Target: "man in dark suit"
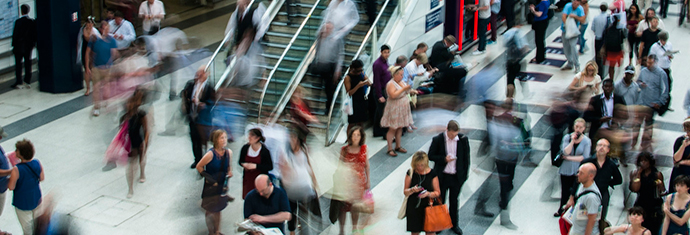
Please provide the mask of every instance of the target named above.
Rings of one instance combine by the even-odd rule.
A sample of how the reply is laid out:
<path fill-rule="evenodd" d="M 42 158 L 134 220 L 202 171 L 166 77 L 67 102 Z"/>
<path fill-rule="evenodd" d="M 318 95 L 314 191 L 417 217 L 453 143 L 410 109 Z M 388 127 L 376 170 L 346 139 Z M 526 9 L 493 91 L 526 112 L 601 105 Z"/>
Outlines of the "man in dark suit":
<path fill-rule="evenodd" d="M 614 112 L 614 107 L 617 105 L 626 105 L 623 97 L 619 96 L 614 96 L 613 92 L 614 90 L 613 80 L 609 79 L 605 79 L 602 83 L 603 94 L 591 97 L 588 109 L 585 111 L 583 116 L 586 121 L 591 123 L 589 134 L 590 139 L 594 142 L 598 141 L 595 138 L 597 133 L 600 128 L 607 128 L 610 126 Z"/>
<path fill-rule="evenodd" d="M 195 158 L 194 162 L 191 166 L 192 169 L 196 168 L 196 164 L 200 161 L 203 155 L 204 146 L 208 141 L 208 137 L 210 133 L 211 119 L 211 109 L 216 100 L 215 95 L 215 91 L 212 85 L 207 82 L 207 74 L 202 66 L 196 73 L 194 80 L 190 80 L 185 86 L 182 92 L 183 101 L 182 104 L 188 119 L 189 123 L 193 154 Z"/>
<path fill-rule="evenodd" d="M 24 65 L 24 83 L 26 88 L 30 88 L 32 65 L 31 57 L 34 46 L 35 47 L 37 39 L 37 26 L 34 19 L 29 18 L 28 14 L 30 9 L 27 4 L 22 4 L 20 9 L 22 16 L 15 21 L 12 38 L 12 49 L 15 59 L 15 65 L 16 83 L 10 87 L 16 89 L 20 89 L 22 85 L 22 65 Z"/>
<path fill-rule="evenodd" d="M 462 186 L 468 177 L 470 162 L 470 149 L 468 137 L 459 133 L 459 124 L 454 120 L 450 120 L 447 126 L 447 130 L 433 138 L 428 153 L 429 159 L 435 162 L 434 170 L 438 175 L 439 183 L 441 190 L 441 199 L 445 202 L 446 191 L 450 190 L 449 199 L 449 210 L 453 226 L 451 230 L 457 234 L 462 234 L 462 230 L 458 226 L 458 199 Z"/>

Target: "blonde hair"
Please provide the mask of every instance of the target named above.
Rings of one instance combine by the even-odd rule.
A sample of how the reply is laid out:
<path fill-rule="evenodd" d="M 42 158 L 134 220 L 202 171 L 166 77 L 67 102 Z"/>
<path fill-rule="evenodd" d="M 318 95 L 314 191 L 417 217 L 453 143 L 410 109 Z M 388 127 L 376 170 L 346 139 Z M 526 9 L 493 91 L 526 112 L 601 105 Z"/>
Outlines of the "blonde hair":
<path fill-rule="evenodd" d="M 426 54 L 427 53 L 421 53 L 417 55 L 416 59 L 422 64 L 424 64 L 428 63 L 428 58 Z"/>
<path fill-rule="evenodd" d="M 415 168 L 418 163 L 424 163 L 426 166 L 426 168 L 429 168 L 429 161 L 427 153 L 426 153 L 423 151 L 418 151 L 413 154 L 411 164 L 412 169 L 416 169 Z"/>
<path fill-rule="evenodd" d="M 578 123 L 579 122 L 584 123 L 582 124 L 586 124 L 586 123 L 585 119 L 581 118 L 577 118 L 574 122 L 574 125 Z"/>
<path fill-rule="evenodd" d="M 593 66 L 594 70 L 594 72 L 591 76 L 595 76 L 598 75 L 598 66 L 595 61 L 588 61 L 585 66 L 584 69 L 584 75 L 589 76 L 591 75 L 588 74 L 587 69 L 589 66 Z"/>

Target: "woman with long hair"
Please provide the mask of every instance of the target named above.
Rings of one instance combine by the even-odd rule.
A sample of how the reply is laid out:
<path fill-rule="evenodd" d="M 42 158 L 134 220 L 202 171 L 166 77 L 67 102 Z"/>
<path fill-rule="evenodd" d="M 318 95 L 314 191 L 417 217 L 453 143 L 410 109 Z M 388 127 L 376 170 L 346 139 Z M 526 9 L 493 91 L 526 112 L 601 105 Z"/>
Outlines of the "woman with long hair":
<path fill-rule="evenodd" d="M 429 162 L 428 155 L 423 151 L 418 151 L 412 156 L 411 167 L 404 180 L 404 195 L 408 197 L 406 208 L 407 226 L 407 230 L 413 235 L 417 235 L 423 232 L 428 235 L 435 235 L 437 231 L 424 231 L 425 214 L 425 210 L 430 201 L 440 196 L 440 188 L 437 175 L 429 166 Z"/>
<path fill-rule="evenodd" d="M 633 3 L 629 8 L 626 14 L 627 18 L 628 37 L 627 37 L 629 44 L 630 48 L 629 59 L 629 65 L 632 65 L 633 61 L 634 52 L 638 50 L 640 40 L 638 36 L 637 36 L 635 32 L 639 24 L 644 18 L 637 4 Z M 637 59 L 637 57 L 634 58 Z"/>
<path fill-rule="evenodd" d="M 261 174 L 266 174 L 273 169 L 273 164 L 270 152 L 267 147 L 263 144 L 265 141 L 262 130 L 258 128 L 254 128 L 249 130 L 247 135 L 248 143 L 243 146 L 240 152 L 239 161 L 240 166 L 243 168 L 243 189 L 242 198 L 244 199 L 249 192 L 255 188 L 255 184 L 254 182 L 256 177 Z"/>
<path fill-rule="evenodd" d="M 128 122 L 128 131 L 131 148 L 128 160 L 128 165 L 126 171 L 126 178 L 129 189 L 127 196 L 127 198 L 131 198 L 133 195 L 133 188 L 134 176 L 137 166 L 140 171 L 140 177 L 139 182 L 144 183 L 146 179 L 145 175 L 146 157 L 146 152 L 149 141 L 149 130 L 146 112 L 138 108 L 141 106 L 145 91 L 142 89 L 136 89 L 133 95 L 126 102 L 125 113 L 121 118 L 120 122 Z"/>
<path fill-rule="evenodd" d="M 655 167 L 655 160 L 653 156 L 650 152 L 641 152 L 638 156 L 636 161 L 637 169 L 630 173 L 630 183 L 629 187 L 631 191 L 638 194 L 634 206 L 642 208 L 645 212 L 644 217 L 644 222 L 642 222 L 642 226 L 651 230 L 655 234 L 659 231 L 663 218 L 662 206 L 663 202 L 661 196 L 665 190 L 663 174 Z"/>
<path fill-rule="evenodd" d="M 568 88 L 569 90 L 577 92 L 584 92 L 583 95 L 588 101 L 591 96 L 602 94 L 601 86 L 602 80 L 598 72 L 598 67 L 595 61 L 588 61 L 581 72 L 577 73 Z"/>
<path fill-rule="evenodd" d="M 345 234 L 344 230 L 345 226 L 346 214 L 349 211 L 351 215 L 353 231 L 357 231 L 358 227 L 359 211 L 352 209 L 354 203 L 362 201 L 366 190 L 370 189 L 370 172 L 365 132 L 361 126 L 355 126 L 348 132 L 347 139 L 347 145 L 341 148 L 340 161 L 343 167 L 347 167 L 350 174 L 345 176 L 341 175 L 337 175 L 334 177 L 347 177 L 350 179 L 342 179 L 347 181 L 347 186 L 341 184 L 342 190 L 346 195 L 338 195 L 344 197 L 339 211 L 338 212 L 338 217 L 340 228 L 339 234 Z"/>
<path fill-rule="evenodd" d="M 210 235 L 220 235 L 220 230 L 221 212 L 227 205 L 228 199 L 221 196 L 225 191 L 224 187 L 226 179 L 233 176 L 231 162 L 232 151 L 226 148 L 227 144 L 227 133 L 222 130 L 216 130 L 211 133 L 211 139 L 213 143 L 213 148 L 208 151 L 202 158 L 196 166 L 197 171 L 205 177 L 205 180 L 202 192 L 202 207 L 206 210 L 205 214 L 206 222 Z"/>

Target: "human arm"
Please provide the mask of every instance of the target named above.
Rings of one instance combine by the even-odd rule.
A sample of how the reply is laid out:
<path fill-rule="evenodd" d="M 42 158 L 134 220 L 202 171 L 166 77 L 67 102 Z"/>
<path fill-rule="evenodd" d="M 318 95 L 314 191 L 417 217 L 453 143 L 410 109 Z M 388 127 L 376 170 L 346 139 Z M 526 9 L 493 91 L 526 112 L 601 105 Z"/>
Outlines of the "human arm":
<path fill-rule="evenodd" d="M 402 96 L 406 90 L 410 90 L 411 87 L 408 84 L 404 83 L 404 86 L 403 84 L 402 89 L 397 89 L 395 88 L 395 84 L 391 83 L 390 83 L 388 84 L 387 85 L 386 90 L 389 95 L 389 98 L 394 98 L 394 99 L 398 98 Z"/>
<path fill-rule="evenodd" d="M 436 198 L 440 196 L 440 189 L 438 177 L 434 177 L 432 180 L 433 191 L 429 191 L 419 194 L 419 198 Z"/>
<path fill-rule="evenodd" d="M 660 234 L 667 234 L 668 229 L 670 221 L 668 215 L 665 215 L 663 221 L 662 229 L 662 233 Z M 666 211 L 667 204 L 670 202 L 666 201 L 664 203 L 664 211 Z"/>
<path fill-rule="evenodd" d="M 577 74 L 573 79 L 569 86 L 568 87 L 569 90 L 574 91 L 579 91 L 587 88 L 585 87 L 587 86 L 577 86 L 580 84 L 581 74 Z"/>
<path fill-rule="evenodd" d="M 123 26 L 124 28 L 123 32 L 121 34 L 122 40 L 129 42 L 131 42 L 135 40 L 136 39 L 136 35 L 134 27 L 131 23 L 127 21 L 125 25 Z"/>
<path fill-rule="evenodd" d="M 350 97 L 351 96 L 359 89 L 365 85 L 369 84 L 368 83 L 365 79 L 365 81 L 361 81 L 356 85 L 353 88 L 351 85 L 351 79 L 350 75 L 346 75 L 343 82 L 347 93 Z"/>
<path fill-rule="evenodd" d="M 371 189 L 370 178 L 371 180 L 370 173 L 370 164 L 368 158 L 369 155 L 368 148 L 365 148 L 365 153 L 366 151 L 365 158 L 365 172 L 367 179 L 366 187 L 367 189 Z"/>
<path fill-rule="evenodd" d="M 405 176 L 404 183 L 404 190 L 403 192 L 405 196 L 409 196 L 413 194 L 414 193 L 422 191 L 422 189 L 416 185 L 414 186 L 411 185 L 411 177 L 409 173 L 410 170 L 408 170 L 408 174 Z"/>
<path fill-rule="evenodd" d="M 381 103 L 385 102 L 385 97 L 384 99 L 382 89 L 385 84 L 381 84 L 383 83 L 383 77 L 387 71 L 387 68 L 384 68 L 384 66 L 380 65 L 378 61 L 376 61 L 373 66 L 373 71 L 374 81 L 372 85 L 373 91 L 375 95 L 375 96 Z"/>
<path fill-rule="evenodd" d="M 597 213 L 593 214 L 588 214 L 587 217 L 587 225 L 585 229 L 585 235 L 591 235 L 593 230 L 595 226 L 597 221 L 596 216 L 597 218 Z"/>
<path fill-rule="evenodd" d="M 446 162 L 446 156 L 445 150 L 444 141 L 442 141 L 443 136 L 442 135 L 440 139 L 438 136 L 433 138 L 430 146 L 428 152 L 428 156 L 429 160 L 435 162 L 435 164 L 445 164 Z"/>
<path fill-rule="evenodd" d="M 629 229 L 629 225 L 619 225 L 621 226 L 616 226 L 608 227 L 604 229 L 604 234 L 607 235 L 612 235 L 616 233 L 625 233 L 626 230 Z"/>
<path fill-rule="evenodd" d="M 248 218 L 249 219 L 256 223 L 262 224 L 273 223 L 281 223 L 287 221 L 291 219 L 291 213 L 289 212 L 282 211 L 271 215 L 263 216 L 255 214 L 250 215 Z"/>
<path fill-rule="evenodd" d="M 259 171 L 263 173 L 267 173 L 273 169 L 273 164 L 270 152 L 265 145 L 262 145 L 262 148 L 260 152 L 261 162 L 262 163 L 256 166 L 256 167 Z"/>
<path fill-rule="evenodd" d="M 640 180 L 641 169 L 638 168 L 630 173 L 630 181 L 629 188 L 631 192 L 639 192 L 641 185 L 641 178 Z"/>
<path fill-rule="evenodd" d="M 213 153 L 210 151 L 208 151 L 197 164 L 196 166 L 196 170 L 200 173 L 202 173 L 205 171 L 204 167 L 209 163 L 211 162 L 213 157 Z"/>
<path fill-rule="evenodd" d="M 682 159 L 683 161 L 684 151 L 689 144 L 690 146 L 690 138 L 683 138 L 681 141 L 677 140 L 674 145 L 674 153 L 673 157 L 674 163 L 679 163 Z"/>
<path fill-rule="evenodd" d="M 20 175 L 17 167 L 16 166 L 12 168 L 10 176 L 8 183 L 8 189 L 10 190 L 14 190 L 16 186 L 17 181 Z"/>
<path fill-rule="evenodd" d="M 248 144 L 247 144 L 243 146 L 240 151 L 240 155 L 238 159 L 239 165 L 243 167 L 243 169 L 247 170 L 251 170 L 256 169 L 257 165 L 258 164 L 252 163 L 247 163 L 245 159 L 247 155 L 248 151 L 248 150 L 251 146 Z"/>
<path fill-rule="evenodd" d="M 669 204 L 665 204 L 664 209 L 665 215 L 666 213 L 666 218 L 670 219 L 671 222 L 673 222 L 678 225 L 682 225 L 686 223 L 687 223 L 690 218 L 690 210 L 686 210 L 682 217 L 679 217 L 674 214 L 670 212 L 670 202 Z"/>
<path fill-rule="evenodd" d="M 542 11 L 538 11 L 532 3 L 529 7 L 530 10 L 535 17 L 540 17 L 542 16 L 544 12 Z M 493 0 L 492 0 L 492 4 L 493 4 Z"/>
<path fill-rule="evenodd" d="M 86 75 L 86 76 L 90 77 L 91 75 L 91 70 L 90 66 L 91 60 L 91 54 L 93 53 L 91 49 L 91 48 L 90 44 L 86 49 L 86 55 L 84 55 L 84 60 L 85 58 L 84 64 Z"/>

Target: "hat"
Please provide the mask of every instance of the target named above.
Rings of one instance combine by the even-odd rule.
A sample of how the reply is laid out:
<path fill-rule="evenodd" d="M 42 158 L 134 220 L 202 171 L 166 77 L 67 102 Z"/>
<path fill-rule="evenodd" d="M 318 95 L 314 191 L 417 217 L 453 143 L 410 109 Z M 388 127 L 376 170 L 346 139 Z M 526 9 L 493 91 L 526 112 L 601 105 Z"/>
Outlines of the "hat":
<path fill-rule="evenodd" d="M 625 73 L 628 74 L 634 74 L 635 72 L 635 67 L 630 65 L 625 68 Z"/>
<path fill-rule="evenodd" d="M 0 137 L 5 138 L 9 137 L 7 136 L 9 135 L 5 132 L 3 127 L 1 125 L 0 128 Z"/>

